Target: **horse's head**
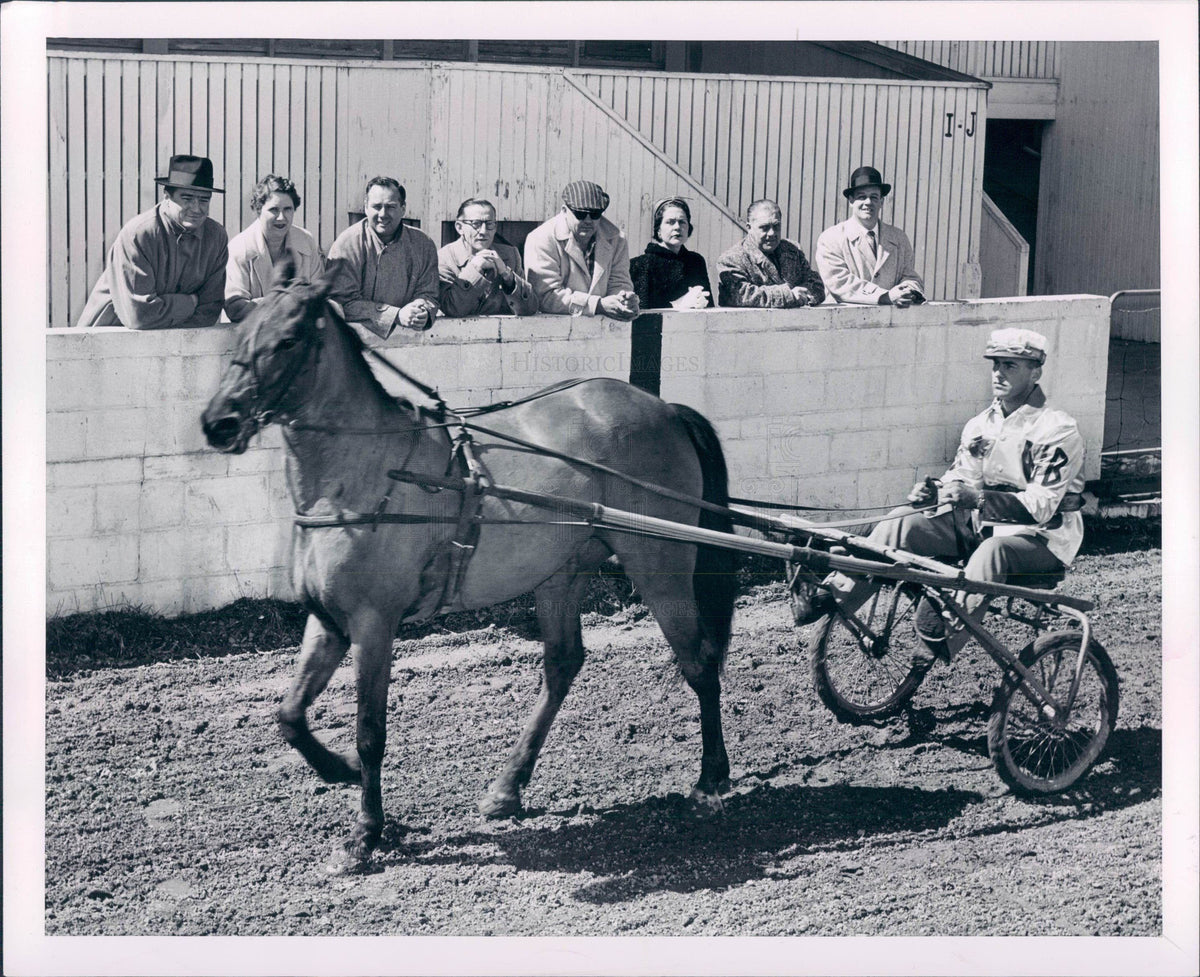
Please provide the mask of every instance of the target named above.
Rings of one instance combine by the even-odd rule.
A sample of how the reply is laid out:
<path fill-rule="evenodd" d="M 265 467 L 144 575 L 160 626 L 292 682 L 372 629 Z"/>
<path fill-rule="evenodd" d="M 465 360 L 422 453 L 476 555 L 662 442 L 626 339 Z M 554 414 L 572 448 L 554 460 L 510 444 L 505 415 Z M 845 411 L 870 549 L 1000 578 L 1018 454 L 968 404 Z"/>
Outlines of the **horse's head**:
<path fill-rule="evenodd" d="M 224 374 L 218 389 L 202 415 L 202 426 L 209 444 L 219 452 L 242 453 L 255 432 L 264 425 L 290 415 L 300 407 L 309 388 L 323 340 L 321 321 L 334 274 L 332 270 L 316 283 L 294 282 L 294 261 L 289 250 L 275 265 L 272 289 L 242 322 L 233 359 Z"/>

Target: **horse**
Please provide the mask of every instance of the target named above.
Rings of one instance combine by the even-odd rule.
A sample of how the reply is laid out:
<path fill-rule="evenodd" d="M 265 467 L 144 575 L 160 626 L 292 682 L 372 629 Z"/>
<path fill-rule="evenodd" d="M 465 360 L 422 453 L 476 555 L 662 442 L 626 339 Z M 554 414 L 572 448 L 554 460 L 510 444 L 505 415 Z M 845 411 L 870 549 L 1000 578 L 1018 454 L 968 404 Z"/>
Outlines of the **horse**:
<path fill-rule="evenodd" d="M 736 588 L 736 555 L 727 550 L 607 530 L 482 492 L 478 497 L 473 557 L 467 562 L 455 559 L 469 548 L 454 535 L 466 515 L 466 494 L 393 478 L 397 473 L 442 476 L 456 472 L 453 415 L 389 395 L 366 362 L 364 342 L 328 300 L 332 275 L 315 282 L 292 281 L 293 267 L 285 256 L 276 267 L 274 286 L 239 327 L 232 359 L 200 420 L 208 444 L 219 452 L 242 453 L 255 433 L 270 422 L 282 425 L 287 481 L 296 512 L 291 554 L 293 590 L 308 610 L 296 677 L 276 713 L 281 733 L 327 783 L 361 784 L 361 809 L 348 838 L 336 848 L 330 871 L 365 872 L 384 828 L 381 775 L 393 640 L 400 625 L 440 611 L 480 609 L 533 591 L 544 650 L 541 688 L 531 716 L 477 807 L 486 818 L 514 817 L 550 727 L 585 658 L 579 606 L 593 571 L 614 555 L 662 630 L 683 677 L 698 697 L 702 741 L 701 771 L 687 806 L 694 817 L 718 813 L 730 784 L 720 711 L 721 670 L 730 639 Z M 719 440 L 710 422 L 692 408 L 671 404 L 619 380 L 598 377 L 489 411 L 487 430 L 470 432 L 472 464 L 485 480 L 728 532 L 732 523 L 715 508 L 728 502 L 727 471 Z M 349 650 L 353 650 L 357 695 L 356 750 L 335 754 L 311 732 L 305 715 Z"/>

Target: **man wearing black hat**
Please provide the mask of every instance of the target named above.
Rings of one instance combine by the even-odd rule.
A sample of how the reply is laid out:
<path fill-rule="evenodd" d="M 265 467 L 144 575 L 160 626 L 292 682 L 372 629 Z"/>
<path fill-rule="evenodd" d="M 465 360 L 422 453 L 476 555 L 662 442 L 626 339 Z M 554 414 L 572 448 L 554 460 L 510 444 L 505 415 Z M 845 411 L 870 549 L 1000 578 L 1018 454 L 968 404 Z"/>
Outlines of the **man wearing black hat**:
<path fill-rule="evenodd" d="M 163 198 L 155 207 L 138 215 L 122 228 L 110 250 L 106 267 L 95 285 L 77 324 L 81 326 L 124 326 L 131 330 L 212 326 L 216 321 L 223 305 L 228 245 L 227 233 L 221 225 L 207 216 L 212 194 L 225 192 L 213 186 L 213 165 L 208 158 L 189 155 L 172 155 L 166 176 L 155 180 L 163 189 Z"/>
<path fill-rule="evenodd" d="M 924 301 L 924 285 L 915 268 L 913 247 L 906 234 L 899 228 L 882 222 L 880 218 L 884 199 L 892 187 L 883 182 L 879 171 L 869 166 L 861 166 L 852 173 L 849 185 L 842 192 L 850 204 L 851 216 L 845 221 L 827 229 L 818 238 L 815 254 L 817 268 L 830 294 L 841 303 L 906 306 Z"/>
<path fill-rule="evenodd" d="M 631 278 L 627 239 L 619 228 L 601 216 L 609 203 L 609 196 L 596 183 L 577 181 L 567 185 L 562 192 L 563 206 L 559 213 L 530 232 L 525 242 L 525 265 L 541 311 L 548 314 L 599 315 L 628 320 L 638 316 L 640 309 Z"/>

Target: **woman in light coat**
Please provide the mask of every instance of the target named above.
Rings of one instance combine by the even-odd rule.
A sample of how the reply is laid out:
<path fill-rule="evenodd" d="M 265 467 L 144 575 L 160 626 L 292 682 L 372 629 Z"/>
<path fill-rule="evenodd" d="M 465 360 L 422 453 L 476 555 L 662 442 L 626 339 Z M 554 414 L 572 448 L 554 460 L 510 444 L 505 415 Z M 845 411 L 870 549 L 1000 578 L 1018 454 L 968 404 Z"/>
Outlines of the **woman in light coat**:
<path fill-rule="evenodd" d="M 324 259 L 312 235 L 293 223 L 295 211 L 300 205 L 301 199 L 292 181 L 269 173 L 255 186 L 250 204 L 259 218 L 229 242 L 224 308 L 230 322 L 243 320 L 270 288 L 273 277 L 273 266 L 286 249 L 293 253 L 296 280 L 313 281 L 320 277 L 324 269 Z"/>

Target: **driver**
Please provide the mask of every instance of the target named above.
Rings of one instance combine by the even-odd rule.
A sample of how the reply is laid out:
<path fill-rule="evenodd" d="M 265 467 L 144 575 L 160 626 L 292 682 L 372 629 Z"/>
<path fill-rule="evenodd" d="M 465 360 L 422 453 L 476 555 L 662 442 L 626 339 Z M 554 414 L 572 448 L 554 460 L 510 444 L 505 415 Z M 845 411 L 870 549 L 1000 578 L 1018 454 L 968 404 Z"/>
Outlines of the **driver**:
<path fill-rule="evenodd" d="M 983 356 L 991 362 L 993 400 L 988 408 L 965 424 L 953 464 L 938 481 L 928 479 L 915 485 L 907 500 L 912 504 L 895 509 L 870 532 L 869 540 L 920 555 L 965 560 L 965 577 L 971 581 L 1004 583 L 1016 575 L 1057 576 L 1070 566 L 1083 540 L 1082 506 L 1084 443 L 1074 419 L 1063 411 L 1049 407 L 1039 382 L 1046 356 L 1047 338 L 1033 330 L 1009 328 L 992 331 Z M 833 598 L 846 609 L 856 608 L 870 591 L 869 581 L 836 573 L 825 579 L 833 593 L 820 592 L 810 602 L 809 621 L 830 611 Z M 924 600 L 917 613 L 917 629 L 926 645 L 937 655 L 948 656 L 943 618 Z M 913 507 L 935 504 L 937 510 L 917 511 Z"/>

